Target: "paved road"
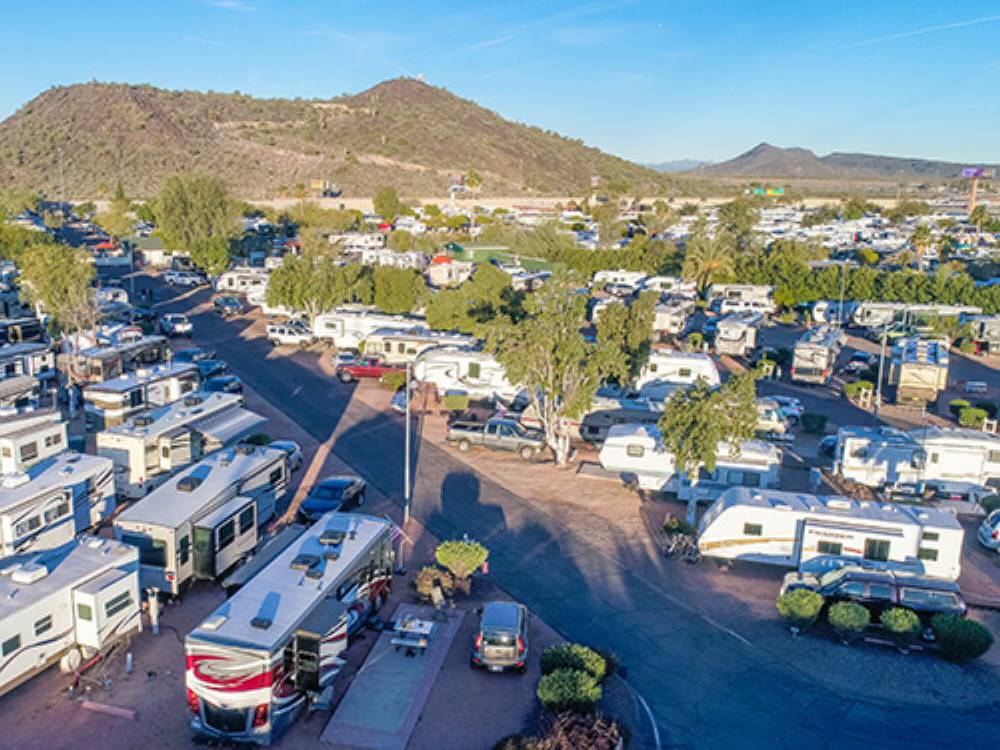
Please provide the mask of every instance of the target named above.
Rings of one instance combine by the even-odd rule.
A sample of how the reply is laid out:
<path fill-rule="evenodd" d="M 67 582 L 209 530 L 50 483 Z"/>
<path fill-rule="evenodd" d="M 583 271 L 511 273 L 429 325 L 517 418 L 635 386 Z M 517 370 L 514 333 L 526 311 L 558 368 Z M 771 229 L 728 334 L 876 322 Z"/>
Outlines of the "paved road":
<path fill-rule="evenodd" d="M 968 710 L 859 701 L 808 680 L 689 605 L 677 583 L 647 574 L 628 539 L 595 547 L 586 523 L 577 519 L 572 528 L 492 482 L 471 472 L 468 467 L 435 445 L 418 440 L 414 514 L 439 539 L 469 533 L 491 547 L 491 578 L 567 637 L 613 650 L 626 668 L 628 680 L 649 701 L 667 746 L 716 748 L 829 747 L 861 745 L 889 748 L 941 747 L 994 748 L 1000 744 L 1000 731 L 996 719 L 1000 701 L 989 709 Z M 401 496 L 402 425 L 399 416 L 378 412 L 350 397 L 350 388 L 318 373 L 315 353 L 268 359 L 272 349 L 264 339 L 242 338 L 248 320 L 223 321 L 210 313 L 192 313 L 197 342 L 215 349 L 247 383 L 321 441 L 335 435 L 334 452 L 388 495 Z M 186 312 L 209 297 L 206 290 L 167 308 Z M 919 699 L 922 686 L 913 685 L 913 695 Z"/>

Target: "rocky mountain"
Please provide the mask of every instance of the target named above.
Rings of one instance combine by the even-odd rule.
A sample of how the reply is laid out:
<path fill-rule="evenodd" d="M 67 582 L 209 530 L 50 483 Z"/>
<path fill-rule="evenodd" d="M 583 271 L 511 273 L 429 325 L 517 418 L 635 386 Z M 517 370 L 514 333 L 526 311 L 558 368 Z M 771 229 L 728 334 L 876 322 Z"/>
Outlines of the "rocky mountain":
<path fill-rule="evenodd" d="M 676 173 L 694 170 L 712 164 L 710 161 L 694 159 L 679 159 L 656 163 L 652 163 L 645 165 L 656 171 L 666 173 Z"/>
<path fill-rule="evenodd" d="M 452 180 L 473 170 L 481 176 L 483 195 L 586 195 L 593 175 L 624 183 L 639 194 L 657 194 L 671 178 L 550 131 L 510 121 L 468 100 L 413 78 L 387 80 L 361 93 L 324 100 L 258 99 L 246 95 L 165 90 L 146 85 L 91 83 L 48 89 L 0 124 L 0 184 L 16 184 L 56 195 L 91 198 L 108 192 L 120 178 L 128 194 L 140 197 L 153 195 L 166 175 L 182 170 L 202 171 L 221 176 L 238 196 L 263 198 L 296 193 L 313 180 L 327 180 L 342 188 L 345 196 L 368 196 L 384 185 L 395 186 L 404 196 L 445 196 Z"/>

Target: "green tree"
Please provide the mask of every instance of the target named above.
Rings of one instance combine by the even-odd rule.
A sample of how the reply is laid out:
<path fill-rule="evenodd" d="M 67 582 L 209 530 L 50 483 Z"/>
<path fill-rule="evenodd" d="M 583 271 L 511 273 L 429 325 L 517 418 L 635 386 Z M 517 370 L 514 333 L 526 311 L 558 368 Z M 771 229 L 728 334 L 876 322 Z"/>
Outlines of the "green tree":
<path fill-rule="evenodd" d="M 237 232 L 238 207 L 230 198 L 222 181 L 215 177 L 198 174 L 181 174 L 170 176 L 161 189 L 156 204 L 158 223 L 168 245 L 189 250 L 195 240 L 213 237 L 229 239 Z"/>
<path fill-rule="evenodd" d="M 96 206 L 91 200 L 74 205 L 73 211 L 78 217 L 85 218 L 91 217 L 96 211 Z"/>
<path fill-rule="evenodd" d="M 756 205 L 744 196 L 724 204 L 719 207 L 717 214 L 719 225 L 723 231 L 734 239 L 737 251 L 747 251 L 753 243 L 753 232 L 760 218 L 760 212 Z"/>
<path fill-rule="evenodd" d="M 36 211 L 41 200 L 38 194 L 26 189 L 10 187 L 12 188 L 0 188 L 0 220 L 16 217 L 27 210 Z"/>
<path fill-rule="evenodd" d="M 226 238 L 217 236 L 195 238 L 191 243 L 189 250 L 192 263 L 210 276 L 216 276 L 221 274 L 229 268 L 230 260 L 230 242 Z"/>
<path fill-rule="evenodd" d="M 699 290 L 703 290 L 713 283 L 733 277 L 736 267 L 736 260 L 732 247 L 724 236 L 709 237 L 704 222 L 698 221 L 688 239 L 681 273 L 685 279 L 696 282 Z"/>
<path fill-rule="evenodd" d="M 987 206 L 979 203 L 972 211 L 969 215 L 969 221 L 977 228 L 977 232 L 981 234 L 985 226 L 991 222 L 991 217 Z"/>
<path fill-rule="evenodd" d="M 605 248 L 621 237 L 621 226 L 619 219 L 620 212 L 616 203 L 609 202 L 604 204 L 599 204 L 591 208 L 590 216 L 598 226 L 599 243 Z"/>
<path fill-rule="evenodd" d="M 601 352 L 611 359 L 602 366 L 607 376 L 624 385 L 632 382 L 639 374 L 649 355 L 655 310 L 659 295 L 654 292 L 644 292 L 631 305 L 619 304 L 609 305 L 602 310 L 596 325 L 597 339 L 606 345 Z"/>
<path fill-rule="evenodd" d="M 382 187 L 376 193 L 373 200 L 373 206 L 375 213 L 382 217 L 387 223 L 393 223 L 398 216 L 403 214 L 407 207 L 401 201 L 395 188 L 391 187 Z"/>
<path fill-rule="evenodd" d="M 481 188 L 483 181 L 481 175 L 474 169 L 470 169 L 465 177 L 465 185 L 471 190 L 476 191 Z"/>
<path fill-rule="evenodd" d="M 85 253 L 62 245 L 45 243 L 28 246 L 20 255 L 19 262 L 22 283 L 28 300 L 31 304 L 40 303 L 52 318 L 59 329 L 66 333 L 74 333 L 91 328 L 97 323 L 97 310 L 91 283 L 95 274 L 93 265 L 89 263 Z"/>
<path fill-rule="evenodd" d="M 373 275 L 374 287 L 374 304 L 383 312 L 394 314 L 408 313 L 412 311 L 416 305 L 423 292 L 424 284 L 422 275 L 415 270 L 388 266 L 379 266 L 374 269 Z"/>

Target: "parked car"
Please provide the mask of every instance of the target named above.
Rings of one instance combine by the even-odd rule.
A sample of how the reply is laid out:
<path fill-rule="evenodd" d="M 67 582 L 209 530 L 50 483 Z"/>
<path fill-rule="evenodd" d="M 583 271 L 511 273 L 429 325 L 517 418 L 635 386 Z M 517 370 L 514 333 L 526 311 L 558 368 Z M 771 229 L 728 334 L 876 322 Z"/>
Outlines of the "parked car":
<path fill-rule="evenodd" d="M 331 356 L 331 362 L 335 368 L 340 365 L 348 365 L 355 364 L 359 358 L 359 354 L 357 351 L 349 349 L 340 349 Z"/>
<path fill-rule="evenodd" d="M 290 321 L 285 323 L 271 324 L 266 327 L 268 339 L 273 345 L 308 346 L 316 339 L 309 327 L 299 321 Z"/>
<path fill-rule="evenodd" d="M 449 425 L 446 439 L 450 443 L 456 444 L 460 451 L 467 452 L 475 444 L 495 450 L 515 451 L 523 460 L 532 460 L 545 450 L 546 444 L 543 431 L 527 428 L 513 420 L 493 418 L 484 423 L 479 422 L 457 421 Z"/>
<path fill-rule="evenodd" d="M 186 315 L 178 313 L 169 313 L 162 316 L 159 321 L 159 327 L 162 334 L 169 337 L 178 336 L 187 336 L 191 335 L 193 328 L 191 323 Z"/>
<path fill-rule="evenodd" d="M 768 396 L 768 398 L 776 402 L 783 416 L 793 425 L 799 422 L 804 412 L 804 408 L 800 400 L 797 398 L 786 396 Z"/>
<path fill-rule="evenodd" d="M 215 359 L 201 359 L 194 362 L 198 370 L 202 380 L 206 380 L 215 376 L 224 374 L 228 370 L 228 365 L 221 360 Z"/>
<path fill-rule="evenodd" d="M 207 378 L 202 385 L 202 390 L 209 392 L 217 392 L 239 394 L 243 392 L 243 384 L 241 378 L 235 375 L 219 375 Z"/>
<path fill-rule="evenodd" d="M 352 363 L 346 364 L 337 364 L 335 372 L 342 382 L 347 383 L 364 378 L 381 378 L 388 373 L 397 372 L 403 372 L 404 368 L 393 365 L 389 365 L 376 357 L 361 357 Z"/>
<path fill-rule="evenodd" d="M 134 306 L 131 311 L 130 320 L 133 324 L 148 323 L 155 323 L 157 319 L 157 313 L 151 307 L 143 306 Z"/>
<path fill-rule="evenodd" d="M 213 298 L 213 310 L 224 317 L 228 317 L 243 314 L 246 310 L 246 305 L 239 297 L 232 295 L 224 295 Z"/>
<path fill-rule="evenodd" d="M 964 393 L 971 395 L 986 395 L 988 392 L 988 386 L 986 382 L 982 381 L 967 381 L 964 387 Z"/>
<path fill-rule="evenodd" d="M 292 473 L 302 467 L 303 457 L 301 448 L 298 443 L 290 440 L 282 440 L 278 441 L 272 441 L 268 446 L 280 450 L 286 453 L 289 469 Z"/>
<path fill-rule="evenodd" d="M 838 435 L 827 435 L 821 439 L 818 448 L 819 452 L 832 458 L 836 453 L 838 442 Z"/>
<path fill-rule="evenodd" d="M 524 672 L 528 657 L 530 616 L 526 607 L 516 602 L 501 601 L 487 603 L 480 610 L 480 620 L 473 643 L 470 661 L 471 668 L 482 668 L 495 672 L 511 669 Z"/>
<path fill-rule="evenodd" d="M 991 550 L 1000 551 L 1000 510 L 993 510 L 980 525 L 977 536 L 978 540 L 982 545 Z"/>
<path fill-rule="evenodd" d="M 173 286 L 193 288 L 206 283 L 203 277 L 191 271 L 185 271 L 171 270 L 164 273 L 163 278 L 166 283 Z"/>
<path fill-rule="evenodd" d="M 324 478 L 310 488 L 299 509 L 299 516 L 305 521 L 314 521 L 322 515 L 332 511 L 345 511 L 363 504 L 366 490 L 366 482 L 359 477 L 351 475 L 339 475 Z"/>
<path fill-rule="evenodd" d="M 190 347 L 173 351 L 172 356 L 173 361 L 178 362 L 187 362 L 196 363 L 203 360 L 215 359 L 216 352 L 197 347 Z"/>

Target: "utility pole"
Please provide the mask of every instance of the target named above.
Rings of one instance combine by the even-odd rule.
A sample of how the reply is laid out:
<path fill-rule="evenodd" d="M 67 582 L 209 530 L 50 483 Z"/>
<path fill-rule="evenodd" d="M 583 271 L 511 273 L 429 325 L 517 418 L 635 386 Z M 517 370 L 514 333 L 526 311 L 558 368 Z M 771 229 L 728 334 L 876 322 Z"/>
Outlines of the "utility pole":
<path fill-rule="evenodd" d="M 886 340 L 886 330 L 881 331 L 881 340 L 878 373 L 878 381 L 876 385 L 876 390 L 875 415 L 879 419 L 882 401 L 882 388 Z"/>

